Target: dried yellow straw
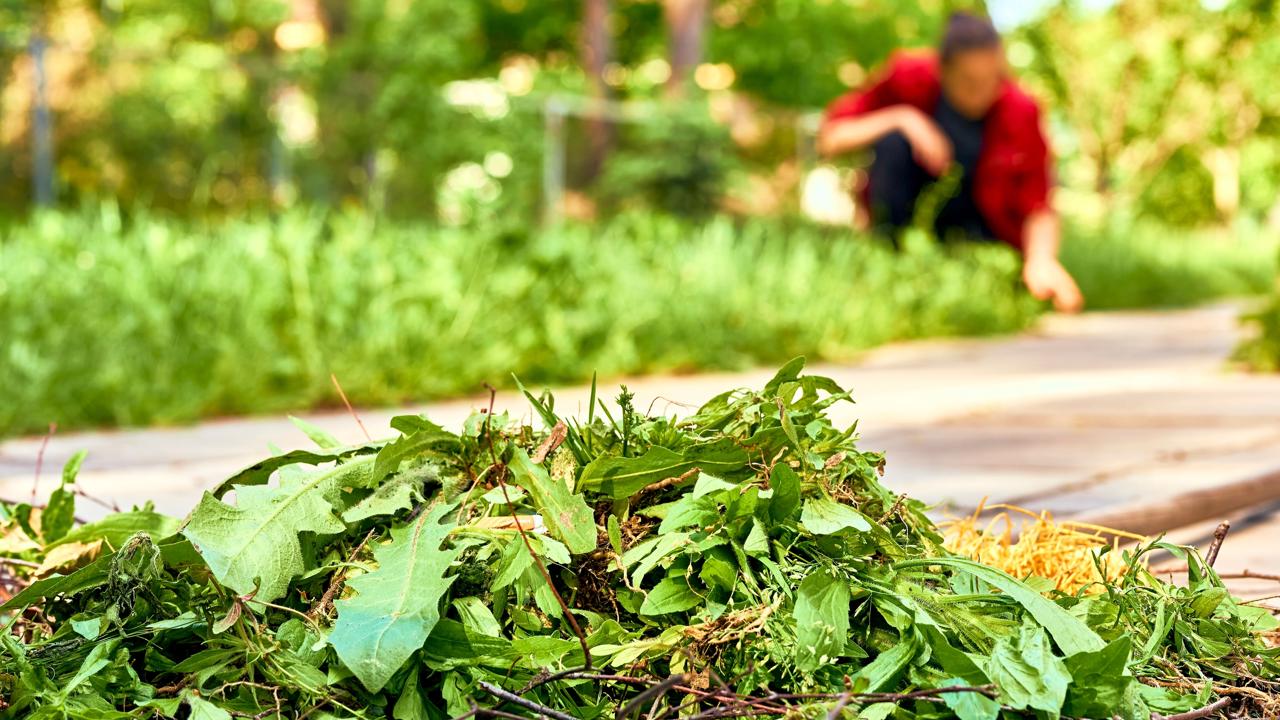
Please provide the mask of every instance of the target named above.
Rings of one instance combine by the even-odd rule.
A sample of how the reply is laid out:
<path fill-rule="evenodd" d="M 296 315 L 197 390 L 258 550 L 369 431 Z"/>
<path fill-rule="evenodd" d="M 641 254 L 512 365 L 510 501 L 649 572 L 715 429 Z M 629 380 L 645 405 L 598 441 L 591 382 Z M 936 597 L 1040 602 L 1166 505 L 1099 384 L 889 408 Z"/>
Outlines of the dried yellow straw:
<path fill-rule="evenodd" d="M 1100 592 L 1099 582 L 1118 578 L 1128 567 L 1118 551 L 1099 556 L 1101 550 L 1109 546 L 1114 550 L 1122 538 L 1142 542 L 1145 538 L 1126 532 L 1075 521 L 1055 522 L 1051 513 L 1044 511 L 1038 513 L 1005 503 L 987 506 L 985 498 L 975 512 L 967 517 L 941 523 L 946 549 L 1020 578 L 1036 576 L 1051 580 L 1059 591 L 1073 593 L 1085 587 L 1090 592 Z M 1011 512 L 1026 516 L 1020 524 L 1018 539 L 1014 540 L 1014 518 Z M 982 527 L 982 513 L 989 510 L 1001 510 Z"/>

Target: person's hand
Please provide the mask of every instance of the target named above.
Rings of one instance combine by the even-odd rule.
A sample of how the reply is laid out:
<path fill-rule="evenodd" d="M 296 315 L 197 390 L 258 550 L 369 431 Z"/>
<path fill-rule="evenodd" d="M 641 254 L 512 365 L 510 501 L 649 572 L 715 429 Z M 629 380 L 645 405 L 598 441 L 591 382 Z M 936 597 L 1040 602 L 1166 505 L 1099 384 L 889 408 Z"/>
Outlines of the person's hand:
<path fill-rule="evenodd" d="M 1022 276 L 1028 291 L 1039 300 L 1052 299 L 1055 310 L 1065 313 L 1077 313 L 1083 308 L 1084 298 L 1077 284 L 1055 256 L 1028 255 L 1024 263 Z"/>
<path fill-rule="evenodd" d="M 912 148 L 915 159 L 927 172 L 936 177 L 940 176 L 949 168 L 953 158 L 953 146 L 943 131 L 932 118 L 913 107 L 904 107 L 897 126 Z"/>

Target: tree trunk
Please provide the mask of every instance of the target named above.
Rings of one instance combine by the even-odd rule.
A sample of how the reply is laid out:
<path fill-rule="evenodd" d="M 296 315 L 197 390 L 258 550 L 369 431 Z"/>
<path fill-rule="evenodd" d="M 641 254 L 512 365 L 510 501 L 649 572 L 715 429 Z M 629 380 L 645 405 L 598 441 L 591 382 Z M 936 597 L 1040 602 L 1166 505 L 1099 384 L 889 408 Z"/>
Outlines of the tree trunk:
<path fill-rule="evenodd" d="M 606 67 L 612 56 L 612 44 L 609 30 L 610 0 L 583 0 L 582 62 L 586 75 L 589 94 L 592 99 L 601 101 L 609 99 L 610 92 L 604 78 Z M 602 114 L 587 117 L 586 128 L 589 155 L 584 171 L 588 180 L 594 179 L 602 169 L 611 144 L 611 126 Z"/>
<path fill-rule="evenodd" d="M 664 4 L 664 14 L 667 24 L 671 73 L 665 88 L 668 98 L 677 99 L 684 97 L 693 72 L 703 59 L 704 31 L 707 17 L 708 0 L 666 0 Z"/>

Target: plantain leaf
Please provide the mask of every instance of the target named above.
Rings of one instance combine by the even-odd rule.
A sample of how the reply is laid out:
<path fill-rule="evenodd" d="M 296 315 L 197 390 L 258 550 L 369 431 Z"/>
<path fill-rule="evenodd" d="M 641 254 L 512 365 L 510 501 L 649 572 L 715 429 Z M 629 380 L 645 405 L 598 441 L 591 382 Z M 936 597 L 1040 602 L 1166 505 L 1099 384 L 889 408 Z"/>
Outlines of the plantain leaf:
<path fill-rule="evenodd" d="M 218 580 L 241 595 L 253 594 L 257 600 L 272 601 L 284 595 L 291 580 L 306 570 L 298 533 L 336 534 L 347 528 L 334 512 L 342 486 L 366 483 L 372 458 L 359 458 L 333 468 L 281 479 L 278 486 L 236 486 L 237 506 L 232 506 L 205 492 L 183 533 L 196 547 Z"/>
<path fill-rule="evenodd" d="M 1014 709 L 1030 708 L 1042 711 L 1051 719 L 1057 718 L 1062 708 L 1072 678 L 1061 658 L 1054 655 L 1044 628 L 1024 623 L 1017 638 L 1001 638 L 996 644 L 985 664 L 986 673 L 999 688 L 1003 700 Z"/>
<path fill-rule="evenodd" d="M 833 661 L 843 653 L 849 631 L 849 615 L 851 595 L 847 582 L 834 577 L 825 572 L 816 572 L 808 575 L 801 583 L 797 591 L 793 615 L 796 624 L 797 642 L 796 666 L 803 671 L 811 672 Z"/>
<path fill-rule="evenodd" d="M 373 550 L 378 569 L 349 581 L 348 586 L 357 592 L 356 596 L 334 603 L 339 615 L 329 639 L 341 660 L 371 692 L 380 691 L 400 667 L 424 644 L 440 617 L 440 601 L 456 578 L 443 576 L 458 553 L 451 549 L 441 549 L 441 545 L 455 524 L 439 522 L 454 506 L 450 504 L 440 503 L 421 515 L 410 525 L 393 528 L 391 541 Z"/>
<path fill-rule="evenodd" d="M 812 498 L 804 502 L 801 517 L 801 524 L 810 532 L 816 535 L 824 535 L 833 534 L 846 529 L 851 529 L 861 532 L 868 532 L 873 529 L 870 520 L 853 508 L 825 498 Z"/>

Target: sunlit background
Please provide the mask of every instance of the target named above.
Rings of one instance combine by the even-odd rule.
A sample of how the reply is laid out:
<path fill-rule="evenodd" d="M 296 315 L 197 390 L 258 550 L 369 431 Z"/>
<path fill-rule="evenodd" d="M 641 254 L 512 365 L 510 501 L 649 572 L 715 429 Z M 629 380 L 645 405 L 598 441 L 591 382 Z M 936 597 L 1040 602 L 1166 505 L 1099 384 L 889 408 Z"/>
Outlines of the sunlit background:
<path fill-rule="evenodd" d="M 837 361 L 894 339 L 1019 331 L 1045 311 L 1019 289 L 1013 251 L 997 247 L 937 249 L 900 255 L 851 228 L 862 158 L 821 160 L 813 145 L 823 106 L 864 82 L 896 48 L 933 46 L 947 14 L 958 8 L 989 12 L 1005 33 L 1010 66 L 1042 104 L 1057 159 L 1057 205 L 1067 225 L 1064 261 L 1082 284 L 1090 309 L 1171 306 L 1267 291 L 1274 282 L 1280 150 L 1280 96 L 1272 88 L 1280 41 L 1276 2 L 1067 2 L 887 2 L 879 0 L 333 0 L 158 2 L 60 0 L 4 5 L 0 49 L 5 81 L 0 96 L 0 337 L 1 434 L 39 431 L 53 418 L 68 427 L 182 421 L 213 415 L 333 405 L 332 372 L 366 403 L 391 403 L 463 393 L 516 372 L 534 381 L 582 381 L 592 375 L 743 367 L 803 354 Z M 1268 334 L 1241 352 L 1257 366 L 1275 365 L 1276 340 Z"/>

